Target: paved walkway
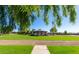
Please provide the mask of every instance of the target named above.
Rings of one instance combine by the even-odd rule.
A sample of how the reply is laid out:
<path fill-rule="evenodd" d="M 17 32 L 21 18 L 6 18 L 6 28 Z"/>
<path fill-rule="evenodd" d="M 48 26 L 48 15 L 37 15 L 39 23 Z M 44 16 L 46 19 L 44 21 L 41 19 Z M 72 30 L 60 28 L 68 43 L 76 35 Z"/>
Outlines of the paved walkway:
<path fill-rule="evenodd" d="M 35 45 L 32 51 L 32 54 L 49 54 L 49 52 L 46 45 Z"/>
<path fill-rule="evenodd" d="M 79 46 L 79 41 L 53 41 L 41 40 L 0 40 L 0 45 L 46 45 L 59 46 Z"/>

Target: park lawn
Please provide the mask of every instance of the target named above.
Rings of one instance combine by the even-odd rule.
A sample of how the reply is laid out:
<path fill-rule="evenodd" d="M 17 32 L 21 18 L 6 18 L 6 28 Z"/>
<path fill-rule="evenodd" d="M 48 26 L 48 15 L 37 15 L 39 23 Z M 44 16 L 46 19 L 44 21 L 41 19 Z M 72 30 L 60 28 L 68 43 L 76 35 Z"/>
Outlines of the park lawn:
<path fill-rule="evenodd" d="M 63 35 L 56 36 L 58 35 L 50 36 L 34 36 L 26 35 L 14 34 L 4 34 L 0 36 L 0 40 L 64 40 L 62 41 L 71 40 L 79 40 L 79 36 L 68 36 L 66 35 L 67 36 Z"/>
<path fill-rule="evenodd" d="M 48 49 L 51 54 L 79 54 L 79 46 L 48 46 Z"/>
<path fill-rule="evenodd" d="M 10 46 L 6 45 L 0 45 L 0 54 L 31 54 L 33 47 L 34 46 L 26 45 L 22 45 L 24 46 L 18 45 L 8 45 Z"/>

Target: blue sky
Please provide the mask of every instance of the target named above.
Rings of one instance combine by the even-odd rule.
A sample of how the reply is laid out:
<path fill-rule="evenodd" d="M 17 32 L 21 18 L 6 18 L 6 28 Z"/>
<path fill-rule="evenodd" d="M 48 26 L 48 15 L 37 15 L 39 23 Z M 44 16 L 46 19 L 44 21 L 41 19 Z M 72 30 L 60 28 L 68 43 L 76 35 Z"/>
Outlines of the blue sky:
<path fill-rule="evenodd" d="M 67 30 L 67 32 L 79 32 L 79 6 L 76 6 L 77 14 L 77 16 L 75 24 L 73 24 L 69 22 L 69 18 L 67 17 L 63 17 L 62 22 L 62 23 L 61 27 L 57 27 L 57 31 L 60 32 L 65 32 L 63 31 Z M 41 29 L 49 32 L 52 26 L 51 22 L 54 20 L 54 19 L 51 12 L 49 12 L 49 25 L 45 25 L 45 24 L 41 17 L 35 19 L 37 20 L 30 26 L 30 29 L 37 29 L 35 30 Z M 43 16 L 43 15 L 42 14 L 42 16 Z"/>

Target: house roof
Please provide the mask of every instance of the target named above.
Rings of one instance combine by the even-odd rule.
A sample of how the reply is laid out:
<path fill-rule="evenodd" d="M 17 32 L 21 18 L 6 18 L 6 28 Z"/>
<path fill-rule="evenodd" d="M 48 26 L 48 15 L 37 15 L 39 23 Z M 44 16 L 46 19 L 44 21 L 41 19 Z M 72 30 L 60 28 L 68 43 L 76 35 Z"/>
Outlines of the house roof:
<path fill-rule="evenodd" d="M 46 32 L 48 31 L 44 31 L 36 30 L 38 31 L 33 31 L 36 32 Z"/>

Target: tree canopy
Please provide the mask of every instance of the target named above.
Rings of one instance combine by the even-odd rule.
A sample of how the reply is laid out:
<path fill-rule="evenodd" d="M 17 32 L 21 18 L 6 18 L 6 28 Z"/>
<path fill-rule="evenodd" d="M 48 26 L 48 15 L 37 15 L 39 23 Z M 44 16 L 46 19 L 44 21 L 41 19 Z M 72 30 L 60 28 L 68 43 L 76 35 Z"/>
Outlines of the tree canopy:
<path fill-rule="evenodd" d="M 21 30 L 23 32 L 24 30 L 24 32 L 27 31 L 27 30 L 32 23 L 33 25 L 34 20 L 35 22 L 36 17 L 41 17 L 38 15 L 41 15 L 40 10 L 43 10 L 44 12 L 43 17 L 45 18 L 43 19 L 46 25 L 47 23 L 48 25 L 49 21 L 48 14 L 51 9 L 51 12 L 54 12 L 52 14 L 54 18 L 55 21 L 54 21 L 56 24 L 56 26 L 61 26 L 62 19 L 63 15 L 65 17 L 69 17 L 70 19 L 69 18 L 70 22 L 75 23 L 76 17 L 76 7 L 73 5 L 10 5 L 4 6 L 6 5 L 2 6 L 1 4 L 0 9 L 0 29 L 1 31 L 5 28 L 9 27 L 12 28 L 12 29 L 10 29 L 11 32 L 12 30 L 13 29 L 17 26 L 14 25 L 18 24 L 20 28 L 20 32 Z M 8 23 L 6 18 L 8 14 L 8 16 L 9 20 L 8 18 L 9 22 Z"/>
<path fill-rule="evenodd" d="M 52 33 L 56 33 L 57 31 L 57 29 L 55 25 L 53 25 L 55 26 L 51 28 L 50 31 Z"/>

